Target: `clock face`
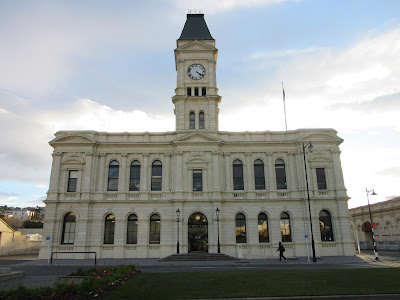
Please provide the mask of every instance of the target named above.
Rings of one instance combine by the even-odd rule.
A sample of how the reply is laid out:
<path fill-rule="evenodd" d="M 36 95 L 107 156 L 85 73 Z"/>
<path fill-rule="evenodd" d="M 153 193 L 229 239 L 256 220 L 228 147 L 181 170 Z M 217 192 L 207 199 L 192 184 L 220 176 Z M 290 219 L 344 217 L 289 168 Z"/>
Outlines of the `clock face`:
<path fill-rule="evenodd" d="M 188 69 L 188 75 L 191 79 L 198 80 L 203 78 L 204 77 L 206 72 L 204 67 L 202 65 L 198 64 L 192 64 Z"/>

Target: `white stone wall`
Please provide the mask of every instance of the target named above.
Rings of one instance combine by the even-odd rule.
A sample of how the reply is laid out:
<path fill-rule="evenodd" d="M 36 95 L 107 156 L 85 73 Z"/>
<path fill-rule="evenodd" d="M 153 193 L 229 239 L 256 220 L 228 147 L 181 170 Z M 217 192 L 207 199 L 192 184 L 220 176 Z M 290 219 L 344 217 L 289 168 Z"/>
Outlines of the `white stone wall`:
<path fill-rule="evenodd" d="M 177 233 L 175 212 L 178 207 L 181 212 L 179 235 L 182 254 L 188 251 L 188 217 L 195 212 L 202 212 L 208 219 L 209 252 L 216 252 L 217 246 L 215 210 L 217 206 L 221 211 L 220 224 L 221 252 L 237 256 L 239 251 L 246 257 L 265 257 L 277 255 L 275 247 L 280 240 L 280 213 L 287 212 L 291 218 L 293 242 L 286 245 L 288 256 L 306 256 L 306 247 L 304 235 L 309 233 L 309 218 L 304 175 L 304 166 L 301 143 L 311 140 L 316 149 L 312 154 L 307 153 L 313 225 L 317 256 L 334 255 L 354 255 L 353 241 L 351 235 L 346 193 L 340 163 L 338 146 L 341 142 L 334 130 L 300 130 L 284 132 L 254 132 L 236 133 L 200 131 L 189 131 L 182 133 L 107 134 L 90 131 L 80 132 L 59 132 L 51 143 L 54 148 L 52 172 L 46 206 L 46 216 L 43 236 L 51 236 L 51 251 L 96 251 L 100 257 L 163 257 L 176 252 Z M 329 211 L 333 219 L 335 242 L 320 242 L 318 216 L 322 209 Z M 63 216 L 72 211 L 77 217 L 74 245 L 61 245 Z M 135 213 L 139 219 L 138 240 L 137 246 L 125 244 L 127 219 L 130 213 Z M 149 245 L 149 218 L 152 213 L 158 213 L 161 218 L 161 245 Z M 286 166 L 288 190 L 276 190 L 274 163 L 276 159 L 284 159 Z M 237 245 L 235 241 L 235 215 L 240 212 L 246 216 L 247 232 L 247 244 Z M 129 166 L 134 159 L 141 163 L 140 192 L 129 192 Z M 253 162 L 257 159 L 264 161 L 266 184 L 266 190 L 254 190 Z M 114 245 L 103 245 L 104 217 L 110 213 L 116 216 Z M 233 191 L 232 165 L 235 158 L 243 161 L 244 181 L 244 191 Z M 113 160 L 119 161 L 119 191 L 107 192 L 108 164 Z M 268 215 L 270 242 L 262 245 L 258 241 L 257 218 L 260 211 Z M 151 163 L 157 159 L 163 164 L 162 191 L 151 191 Z M 192 192 L 192 169 L 203 169 L 203 192 Z M 319 191 L 316 185 L 315 170 L 318 166 L 326 168 L 327 190 Z M 68 170 L 79 170 L 76 194 L 67 192 Z M 43 241 L 41 257 L 46 258 L 47 242 Z"/>

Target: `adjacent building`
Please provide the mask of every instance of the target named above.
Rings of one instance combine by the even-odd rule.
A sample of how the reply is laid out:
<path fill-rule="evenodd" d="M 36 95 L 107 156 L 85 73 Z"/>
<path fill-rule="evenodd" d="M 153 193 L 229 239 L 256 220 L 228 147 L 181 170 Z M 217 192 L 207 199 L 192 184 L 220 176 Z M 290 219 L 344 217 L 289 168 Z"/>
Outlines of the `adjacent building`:
<path fill-rule="evenodd" d="M 369 205 L 349 209 L 352 220 L 351 224 L 353 237 L 354 241 L 356 241 L 356 247 L 362 249 L 374 249 L 373 243 L 371 221 L 375 224 L 375 238 L 378 251 L 381 250 L 400 250 L 400 197 L 396 197 L 390 200 Z"/>
<path fill-rule="evenodd" d="M 278 242 L 283 241 L 288 257 L 306 256 L 310 237 L 310 216 L 312 222 L 317 256 L 355 255 L 351 232 L 346 190 L 342 174 L 339 145 L 343 142 L 334 129 L 304 129 L 284 131 L 232 132 L 219 131 L 219 106 L 221 98 L 218 93 L 216 68 L 218 51 L 202 14 L 189 14 L 174 52 L 177 75 L 177 85 L 172 99 L 176 121 L 176 130 L 172 132 L 116 133 L 89 131 L 59 131 L 50 143 L 54 150 L 49 189 L 47 196 L 44 235 L 48 239 L 42 244 L 41 258 L 48 258 L 47 242 L 52 251 L 76 252 L 95 251 L 100 258 L 163 257 L 179 252 L 186 253 L 220 252 L 230 255 L 250 258 L 275 256 Z M 307 176 L 309 184 L 310 210 L 308 205 L 305 171 L 305 159 L 307 163 Z M 85 257 L 81 254 L 64 253 L 62 258 Z M 311 142 L 314 147 L 312 154 L 306 146 Z"/>

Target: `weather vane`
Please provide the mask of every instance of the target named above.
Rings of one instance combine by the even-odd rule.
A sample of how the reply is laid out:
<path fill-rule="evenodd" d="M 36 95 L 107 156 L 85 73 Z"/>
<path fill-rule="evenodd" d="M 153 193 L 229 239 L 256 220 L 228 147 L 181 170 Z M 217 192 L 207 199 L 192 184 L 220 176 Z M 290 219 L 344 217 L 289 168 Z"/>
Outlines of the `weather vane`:
<path fill-rule="evenodd" d="M 203 14 L 203 9 L 198 9 L 194 8 L 196 9 L 188 9 L 188 14 Z"/>

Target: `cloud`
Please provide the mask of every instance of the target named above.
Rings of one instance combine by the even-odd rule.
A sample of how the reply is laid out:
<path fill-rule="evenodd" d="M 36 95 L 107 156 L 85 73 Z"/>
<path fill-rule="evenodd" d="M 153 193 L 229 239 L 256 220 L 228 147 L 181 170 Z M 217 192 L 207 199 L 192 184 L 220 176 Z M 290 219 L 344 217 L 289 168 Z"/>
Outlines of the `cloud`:
<path fill-rule="evenodd" d="M 15 193 L 9 193 L 1 192 L 0 190 L 0 201 L 2 205 L 12 205 L 15 200 L 19 199 L 20 195 Z"/>
<path fill-rule="evenodd" d="M 246 7 L 246 8 L 251 7 L 259 6 L 269 4 L 275 4 L 288 1 L 290 0 L 245 0 L 247 1 L 239 0 L 221 0 L 217 1 L 211 0 L 205 0 L 200 3 L 196 0 L 175 0 L 176 5 L 178 8 L 185 9 L 189 8 L 196 9 L 202 9 L 205 13 L 209 14 L 213 14 L 224 11 Z"/>

